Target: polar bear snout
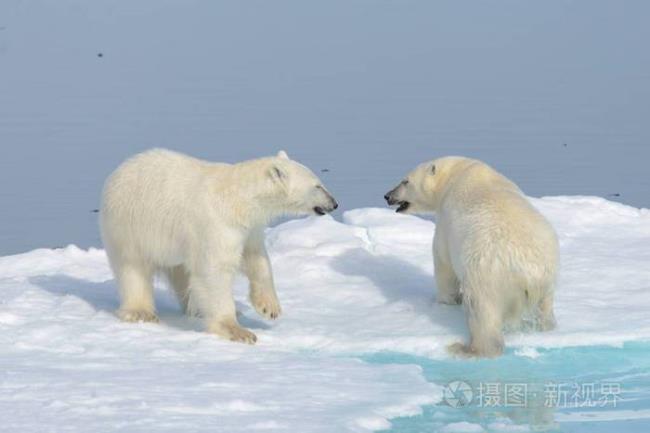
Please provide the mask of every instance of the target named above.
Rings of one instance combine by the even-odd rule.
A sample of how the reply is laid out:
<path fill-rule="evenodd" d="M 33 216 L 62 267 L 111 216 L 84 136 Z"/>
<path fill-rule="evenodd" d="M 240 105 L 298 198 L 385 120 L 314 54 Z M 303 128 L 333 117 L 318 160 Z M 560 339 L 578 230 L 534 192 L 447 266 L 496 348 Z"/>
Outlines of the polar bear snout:
<path fill-rule="evenodd" d="M 325 204 L 314 206 L 313 211 L 318 215 L 324 215 L 333 211 L 338 208 L 338 204 L 334 197 L 325 191 L 324 191 L 327 198 L 327 203 Z"/>
<path fill-rule="evenodd" d="M 387 204 L 392 206 L 396 204 L 400 201 L 396 198 L 397 194 L 397 190 L 400 188 L 401 184 L 396 187 L 388 192 L 384 195 L 384 199 L 386 200 Z"/>
<path fill-rule="evenodd" d="M 398 205 L 396 212 L 403 212 L 408 209 L 410 205 L 409 201 L 403 199 L 403 189 L 407 182 L 403 181 L 396 187 L 385 194 L 384 198 L 389 206 Z"/>

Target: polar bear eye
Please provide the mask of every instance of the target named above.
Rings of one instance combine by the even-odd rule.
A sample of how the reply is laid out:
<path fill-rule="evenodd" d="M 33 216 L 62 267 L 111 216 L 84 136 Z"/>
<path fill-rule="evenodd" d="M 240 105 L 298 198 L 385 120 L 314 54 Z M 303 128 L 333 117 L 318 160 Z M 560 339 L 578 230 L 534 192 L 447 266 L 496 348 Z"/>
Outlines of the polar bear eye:
<path fill-rule="evenodd" d="M 402 185 L 405 186 L 409 184 L 409 180 L 407 179 L 406 179 L 402 181 Z"/>

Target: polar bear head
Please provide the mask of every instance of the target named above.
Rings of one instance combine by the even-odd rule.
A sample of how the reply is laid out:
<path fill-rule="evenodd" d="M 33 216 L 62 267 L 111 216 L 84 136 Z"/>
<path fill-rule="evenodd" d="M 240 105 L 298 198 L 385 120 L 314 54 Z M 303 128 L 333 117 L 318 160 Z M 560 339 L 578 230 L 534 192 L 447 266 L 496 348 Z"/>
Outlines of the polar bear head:
<path fill-rule="evenodd" d="M 275 190 L 279 193 L 274 195 L 275 204 L 283 214 L 298 215 L 324 215 L 338 208 L 338 203 L 323 185 L 321 181 L 313 172 L 303 165 L 289 158 L 285 151 L 280 151 L 276 157 L 270 158 L 271 163 L 267 173 Z"/>
<path fill-rule="evenodd" d="M 413 170 L 394 188 L 385 194 L 384 198 L 390 206 L 397 205 L 396 212 L 401 213 L 427 213 L 436 212 L 452 175 L 472 160 L 460 157 L 445 157 L 420 164 Z"/>

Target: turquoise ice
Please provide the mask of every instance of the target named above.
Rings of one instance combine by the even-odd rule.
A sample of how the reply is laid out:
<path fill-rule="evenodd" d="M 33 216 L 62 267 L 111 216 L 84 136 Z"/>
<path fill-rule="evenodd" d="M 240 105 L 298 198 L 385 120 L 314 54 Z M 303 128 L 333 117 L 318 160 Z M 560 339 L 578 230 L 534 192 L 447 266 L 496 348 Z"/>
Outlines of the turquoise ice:
<path fill-rule="evenodd" d="M 370 362 L 383 364 L 392 363 L 421 365 L 427 380 L 445 385 L 445 396 L 440 403 L 426 407 L 421 415 L 393 420 L 392 432 L 475 432 L 531 431 L 607 433 L 621 431 L 636 433 L 646 433 L 650 421 L 650 343 L 629 343 L 619 346 L 601 346 L 538 350 L 528 353 L 509 350 L 501 359 L 474 361 L 442 360 L 438 361 L 399 354 L 383 353 L 365 358 Z"/>

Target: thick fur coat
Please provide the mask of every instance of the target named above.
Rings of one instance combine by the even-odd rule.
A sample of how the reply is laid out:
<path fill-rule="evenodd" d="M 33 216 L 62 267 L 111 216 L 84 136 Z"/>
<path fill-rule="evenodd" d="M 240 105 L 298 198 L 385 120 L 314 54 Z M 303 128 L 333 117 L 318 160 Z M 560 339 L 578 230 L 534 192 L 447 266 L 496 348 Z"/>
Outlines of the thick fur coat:
<path fill-rule="evenodd" d="M 167 150 L 155 149 L 132 157 L 115 170 L 105 182 L 100 213 L 101 235 L 119 287 L 121 305 L 117 315 L 125 321 L 156 321 L 152 282 L 154 275 L 160 273 L 167 276 L 184 310 L 202 316 L 209 331 L 230 340 L 251 343 L 256 342 L 256 335 L 238 325 L 231 286 L 237 272 L 242 271 L 250 280 L 250 299 L 257 312 L 269 320 L 280 316 L 281 309 L 275 290 L 271 267 L 264 243 L 264 228 L 274 218 L 284 215 L 326 214 L 336 208 L 337 203 L 313 173 L 281 152 L 276 156 L 233 164 L 211 163 Z"/>
<path fill-rule="evenodd" d="M 449 349 L 459 355 L 493 357 L 501 354 L 504 348 L 503 327 L 518 327 L 528 318 L 538 330 L 550 330 L 556 325 L 553 310 L 554 290 L 559 262 L 559 249 L 556 234 L 549 222 L 533 207 L 515 184 L 487 165 L 477 160 L 459 157 L 446 157 L 419 165 L 385 197 L 389 204 L 398 206 L 398 212 L 415 213 L 436 213 L 436 227 L 433 245 L 433 254 L 438 302 L 449 304 L 463 303 L 466 312 L 471 341 L 467 344 L 455 344 Z"/>

